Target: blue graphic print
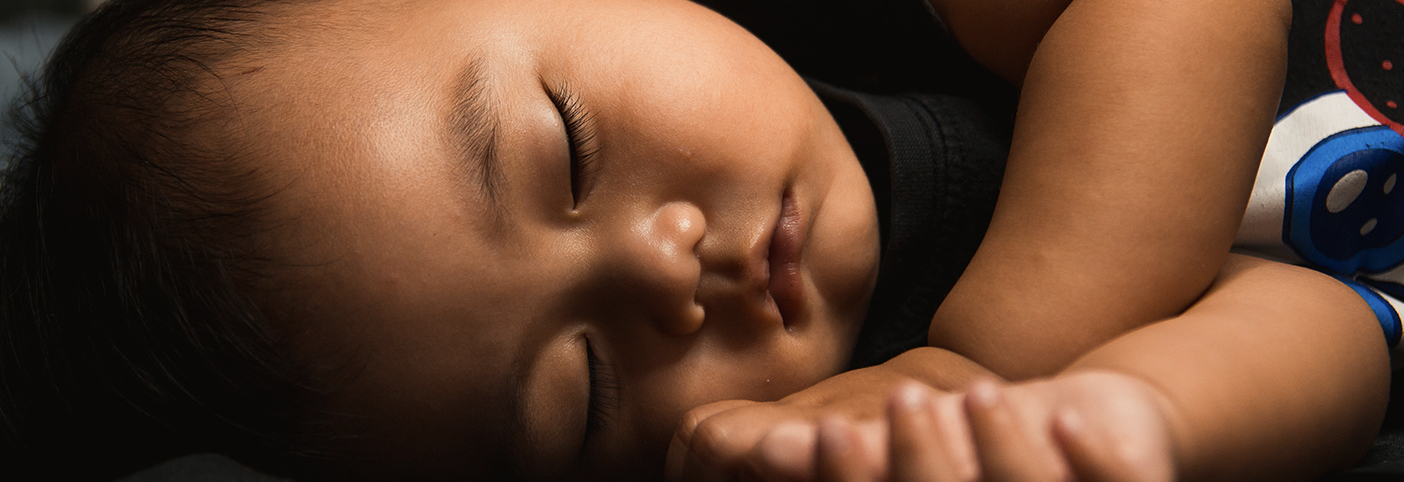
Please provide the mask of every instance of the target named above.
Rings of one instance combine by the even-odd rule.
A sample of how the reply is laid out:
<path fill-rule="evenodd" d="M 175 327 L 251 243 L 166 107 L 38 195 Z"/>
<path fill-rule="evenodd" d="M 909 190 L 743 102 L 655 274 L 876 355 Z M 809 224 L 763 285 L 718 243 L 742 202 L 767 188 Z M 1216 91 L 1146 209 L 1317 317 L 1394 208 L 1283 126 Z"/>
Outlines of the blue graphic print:
<path fill-rule="evenodd" d="M 1376 292 L 1358 282 L 1339 276 L 1334 276 L 1339 280 L 1351 288 L 1362 297 L 1380 322 L 1389 346 L 1394 346 L 1399 343 L 1401 336 L 1401 322 L 1399 316 L 1386 300 Z"/>
<path fill-rule="evenodd" d="M 1285 209 L 1283 241 L 1295 250 L 1301 258 L 1335 273 L 1382 272 L 1404 263 L 1404 198 L 1404 186 L 1396 186 L 1404 170 L 1404 138 L 1384 125 L 1340 132 L 1325 139 L 1312 148 L 1288 174 Z"/>

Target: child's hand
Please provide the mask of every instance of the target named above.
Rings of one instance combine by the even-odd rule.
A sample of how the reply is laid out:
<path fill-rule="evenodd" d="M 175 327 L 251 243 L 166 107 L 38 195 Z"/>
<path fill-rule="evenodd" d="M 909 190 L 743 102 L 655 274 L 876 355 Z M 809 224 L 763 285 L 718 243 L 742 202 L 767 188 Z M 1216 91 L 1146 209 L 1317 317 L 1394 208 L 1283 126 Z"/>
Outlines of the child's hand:
<path fill-rule="evenodd" d="M 896 389 L 886 402 L 886 415 L 877 419 L 854 419 L 835 411 L 810 422 L 800 417 L 770 425 L 758 424 L 748 451 L 731 455 L 723 472 L 689 471 L 689 480 L 723 480 L 728 473 L 764 480 L 878 481 L 975 480 L 999 481 L 1070 480 L 1075 473 L 1078 480 L 1132 481 L 1172 480 L 1171 447 L 1156 392 L 1138 380 L 1120 374 L 1088 372 L 1045 381 L 1002 386 L 988 380 L 971 385 L 967 395 L 940 393 L 915 383 Z"/>
<path fill-rule="evenodd" d="M 797 473 L 793 480 L 812 480 L 814 468 L 814 433 L 821 417 L 838 415 L 873 426 L 869 438 L 885 445 L 887 437 L 886 415 L 889 397 L 899 387 L 916 381 L 939 390 L 959 389 L 976 379 L 994 377 L 993 373 L 957 354 L 937 348 L 921 347 L 906 352 L 880 365 L 841 373 L 776 402 L 764 403 L 736 400 L 718 402 L 698 407 L 685 414 L 668 450 L 667 473 L 672 481 L 731 480 L 744 471 L 779 469 L 781 473 Z"/>
<path fill-rule="evenodd" d="M 889 409 L 890 431 L 887 462 L 888 481 L 951 480 L 1022 481 L 1168 481 L 1173 479 L 1172 449 L 1159 394 L 1136 378 L 1108 372 L 1085 372 L 1042 381 L 1003 386 L 989 380 L 974 383 L 959 402 L 950 401 L 958 396 L 935 394 L 920 387 L 904 387 L 894 395 Z M 854 456 L 846 458 L 828 447 L 831 441 L 853 436 L 841 423 L 825 422 L 819 429 L 817 449 L 819 480 L 884 480 L 861 476 L 857 470 L 864 461 Z M 942 425 L 964 421 L 969 431 L 955 430 Z M 968 434 L 963 438 L 951 435 L 957 432 Z"/>
<path fill-rule="evenodd" d="M 800 471 L 794 478 L 799 481 L 813 479 L 815 430 L 821 417 L 841 416 L 849 420 L 859 420 L 876 428 L 867 431 L 873 439 L 886 444 L 886 409 L 891 393 L 900 386 L 913 383 L 913 379 L 896 365 L 890 363 L 840 374 L 776 402 L 759 402 L 732 400 L 704 405 L 687 412 L 674 436 L 668 454 L 667 472 L 671 481 L 732 480 L 740 473 L 763 469 L 778 474 Z"/>

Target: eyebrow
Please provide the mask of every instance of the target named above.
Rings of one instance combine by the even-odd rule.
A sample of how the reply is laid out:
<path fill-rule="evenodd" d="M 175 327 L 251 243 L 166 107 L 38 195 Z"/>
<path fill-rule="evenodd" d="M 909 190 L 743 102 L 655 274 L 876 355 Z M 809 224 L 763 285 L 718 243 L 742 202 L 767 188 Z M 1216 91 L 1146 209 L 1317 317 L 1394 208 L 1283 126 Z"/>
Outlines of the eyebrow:
<path fill-rule="evenodd" d="M 465 189 L 479 191 L 488 202 L 488 211 L 492 218 L 492 232 L 498 232 L 506 221 L 503 193 L 506 182 L 497 149 L 497 134 L 500 122 L 486 73 L 485 62 L 481 57 L 472 57 L 453 75 L 451 101 L 446 123 L 448 144 L 455 155 L 452 172 Z M 507 413 L 498 419 L 503 432 L 498 432 L 497 448 L 505 451 L 506 467 L 498 466 L 510 480 L 516 480 L 524 473 L 531 454 L 528 448 L 530 435 L 525 432 L 525 415 L 521 397 L 525 387 L 526 368 L 519 353 L 513 359 L 504 392 L 498 394 L 508 402 Z"/>
<path fill-rule="evenodd" d="M 500 220 L 504 207 L 502 196 L 506 181 L 497 152 L 497 135 L 499 123 L 487 77 L 484 62 L 481 57 L 475 57 L 466 62 L 455 74 L 452 87 L 452 102 L 446 123 L 449 143 L 456 156 L 453 171 L 467 188 L 481 192 L 488 202 L 489 211 Z"/>

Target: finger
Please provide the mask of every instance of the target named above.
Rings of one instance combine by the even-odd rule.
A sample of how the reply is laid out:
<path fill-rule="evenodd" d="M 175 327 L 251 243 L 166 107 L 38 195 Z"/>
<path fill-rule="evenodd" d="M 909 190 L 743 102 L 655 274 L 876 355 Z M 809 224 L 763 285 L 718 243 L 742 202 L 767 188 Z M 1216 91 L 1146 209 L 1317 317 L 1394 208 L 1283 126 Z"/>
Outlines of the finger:
<path fill-rule="evenodd" d="M 1020 481 L 1052 481 L 1069 480 L 1069 472 L 1050 444 L 1038 444 L 1021 425 L 1003 390 L 993 381 L 984 380 L 973 383 L 966 396 L 966 408 L 984 480 L 989 482 Z"/>
<path fill-rule="evenodd" d="M 667 480 L 679 482 L 701 482 L 715 480 L 723 480 L 733 472 L 747 451 L 777 423 L 771 419 L 782 415 L 777 411 L 765 410 L 766 406 L 756 402 L 740 400 L 730 400 L 705 405 L 692 410 L 685 414 L 670 444 L 665 463 L 665 473 Z"/>
<path fill-rule="evenodd" d="M 867 453 L 868 447 L 861 432 L 848 420 L 838 417 L 827 417 L 820 421 L 817 434 L 817 453 L 816 470 L 817 480 L 821 482 L 876 482 L 881 475 L 871 467 L 871 454 Z"/>
<path fill-rule="evenodd" d="M 914 383 L 900 387 L 889 402 L 888 413 L 891 426 L 890 434 L 889 475 L 892 482 L 942 482 L 956 480 L 936 427 L 932 401 L 926 388 Z"/>
<path fill-rule="evenodd" d="M 980 478 L 980 468 L 964 406 L 964 396 L 948 394 L 933 399 L 929 407 L 943 448 L 947 456 L 947 461 L 955 480 L 962 481 L 974 481 Z"/>
<path fill-rule="evenodd" d="M 1168 482 L 1174 479 L 1174 471 L 1168 447 L 1163 450 L 1126 443 L 1119 443 L 1104 432 L 1091 429 L 1081 414 L 1073 410 L 1064 410 L 1056 416 L 1054 426 L 1055 437 L 1078 480 L 1089 482 Z"/>
<path fill-rule="evenodd" d="M 789 481 L 813 481 L 817 477 L 815 473 L 818 458 L 817 441 L 817 427 L 814 423 L 798 422 L 788 422 L 782 424 L 760 441 L 741 465 L 740 475 L 742 480 Z M 883 420 L 853 423 L 851 427 L 856 433 L 859 449 L 848 463 L 853 466 L 860 466 L 880 480 L 885 478 L 888 426 Z"/>
<path fill-rule="evenodd" d="M 862 449 L 862 465 L 876 480 L 887 480 L 887 474 L 889 447 L 888 443 L 890 436 L 889 424 L 885 418 L 854 423 L 854 427 L 858 434 Z"/>
<path fill-rule="evenodd" d="M 788 422 L 778 426 L 763 438 L 747 456 L 741 467 L 742 480 L 809 482 L 814 480 L 817 448 L 817 428 L 815 424 L 806 422 Z"/>

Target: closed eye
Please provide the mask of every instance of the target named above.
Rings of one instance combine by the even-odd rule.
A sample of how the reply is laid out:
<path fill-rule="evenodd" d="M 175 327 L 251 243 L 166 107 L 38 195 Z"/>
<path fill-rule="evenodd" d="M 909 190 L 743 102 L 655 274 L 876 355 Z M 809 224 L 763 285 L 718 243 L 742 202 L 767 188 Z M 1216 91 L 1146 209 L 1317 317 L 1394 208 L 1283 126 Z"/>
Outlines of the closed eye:
<path fill-rule="evenodd" d="M 589 379 L 589 393 L 588 412 L 585 435 L 586 442 L 599 432 L 607 429 L 618 404 L 617 384 L 613 367 L 609 364 L 601 362 L 587 336 L 586 341 L 586 349 Z"/>
<path fill-rule="evenodd" d="M 596 125 L 594 117 L 581 104 L 578 97 L 570 91 L 568 87 L 563 86 L 556 89 L 547 89 L 547 93 L 561 116 L 569 146 L 571 191 L 573 203 L 572 210 L 576 209 L 589 192 L 595 174 L 594 161 L 599 151 L 599 147 L 596 137 Z"/>

